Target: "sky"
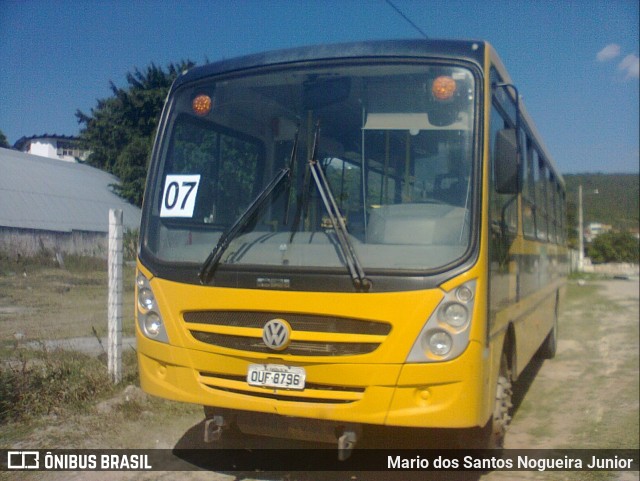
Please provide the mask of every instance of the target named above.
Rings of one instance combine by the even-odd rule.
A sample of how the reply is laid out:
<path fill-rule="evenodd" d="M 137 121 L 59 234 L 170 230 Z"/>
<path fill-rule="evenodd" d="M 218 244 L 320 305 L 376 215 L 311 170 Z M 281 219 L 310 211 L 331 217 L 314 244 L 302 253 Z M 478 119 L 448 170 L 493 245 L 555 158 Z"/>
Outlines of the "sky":
<path fill-rule="evenodd" d="M 163 67 L 188 59 L 198 64 L 263 51 L 307 45 L 378 39 L 418 38 L 422 35 L 384 0 L 162 0 L 0 0 L 0 129 L 12 145 L 21 137 L 46 134 L 78 135 L 80 128 L 75 115 L 77 109 L 88 114 L 99 100 L 111 96 L 109 81 L 126 88 L 126 74 L 136 68 L 143 69 L 152 63 Z M 391 0 L 395 6 L 430 38 L 488 40 L 498 51 L 560 172 L 639 173 L 639 1 L 635 0 Z"/>

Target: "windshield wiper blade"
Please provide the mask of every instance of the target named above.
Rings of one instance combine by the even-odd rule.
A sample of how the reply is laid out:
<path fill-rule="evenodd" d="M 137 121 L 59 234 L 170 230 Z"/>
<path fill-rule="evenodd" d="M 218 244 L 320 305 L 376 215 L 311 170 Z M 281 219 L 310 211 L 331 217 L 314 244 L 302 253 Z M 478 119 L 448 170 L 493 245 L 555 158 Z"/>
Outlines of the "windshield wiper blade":
<path fill-rule="evenodd" d="M 314 145 L 312 151 L 312 157 L 309 161 L 309 168 L 315 183 L 331 222 L 334 231 L 338 240 L 338 244 L 346 263 L 354 286 L 357 290 L 366 292 L 370 290 L 372 285 L 371 281 L 366 276 L 350 239 L 344 220 L 323 170 L 316 158 L 320 129 L 319 122 L 316 126 Z"/>
<path fill-rule="evenodd" d="M 224 253 L 231 243 L 270 197 L 273 192 L 280 186 L 283 181 L 290 182 L 293 165 L 297 149 L 298 139 L 297 131 L 296 133 L 290 161 L 288 166 L 281 169 L 263 190 L 258 194 L 254 200 L 230 227 L 221 236 L 216 245 L 203 264 L 198 275 L 202 284 L 207 284 L 210 282 L 214 272 Z"/>
<path fill-rule="evenodd" d="M 288 171 L 289 169 L 287 186 L 285 190 L 285 211 L 284 215 L 283 224 L 286 226 L 289 222 L 290 200 L 292 183 L 292 179 L 295 161 L 297 153 L 298 141 L 298 131 L 297 129 L 294 138 L 294 142 L 291 153 L 289 162 Z"/>

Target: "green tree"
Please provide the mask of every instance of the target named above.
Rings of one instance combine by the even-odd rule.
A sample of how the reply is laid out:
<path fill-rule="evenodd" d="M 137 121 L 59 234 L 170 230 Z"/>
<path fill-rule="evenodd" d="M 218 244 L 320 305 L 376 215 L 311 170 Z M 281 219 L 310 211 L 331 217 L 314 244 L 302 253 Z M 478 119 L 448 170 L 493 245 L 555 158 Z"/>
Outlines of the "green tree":
<path fill-rule="evenodd" d="M 117 157 L 115 164 L 113 167 L 113 172 L 120 180 L 120 184 L 114 186 L 115 192 L 131 203 L 140 206 L 142 201 L 145 182 L 152 142 L 151 136 L 147 137 L 134 137 L 123 149 Z"/>
<path fill-rule="evenodd" d="M 112 96 L 104 99 L 98 99 L 96 107 L 92 108 L 90 114 L 85 114 L 79 110 L 75 113 L 79 123 L 84 125 L 79 134 L 85 148 L 89 149 L 91 153 L 86 162 L 91 165 L 107 171 L 119 177 L 121 184 L 114 186 L 116 193 L 140 207 L 152 143 L 167 93 L 174 79 L 183 71 L 194 65 L 192 61 L 183 61 L 178 64 L 169 64 L 166 70 L 152 63 L 143 71 L 137 69 L 126 74 L 127 88 L 120 88 L 110 81 Z"/>
<path fill-rule="evenodd" d="M 640 256 L 639 241 L 628 232 L 609 232 L 597 236 L 591 245 L 588 250 L 588 254 L 592 261 L 597 263 L 608 262 L 627 262 L 638 263 Z"/>
<path fill-rule="evenodd" d="M 10 146 L 6 137 L 4 133 L 0 130 L 0 148 L 10 148 Z"/>

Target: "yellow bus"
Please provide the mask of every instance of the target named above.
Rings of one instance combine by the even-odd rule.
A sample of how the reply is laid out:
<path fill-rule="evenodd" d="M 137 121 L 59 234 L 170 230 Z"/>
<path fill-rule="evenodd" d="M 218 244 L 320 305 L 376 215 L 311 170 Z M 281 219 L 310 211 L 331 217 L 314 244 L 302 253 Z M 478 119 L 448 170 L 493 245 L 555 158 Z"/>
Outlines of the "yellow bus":
<path fill-rule="evenodd" d="M 137 268 L 136 317 L 140 386 L 151 395 L 205 406 L 205 439 L 216 440 L 233 424 L 246 432 L 335 442 L 347 454 L 367 425 L 466 430 L 477 434 L 489 445 L 501 445 L 511 414 L 512 383 L 536 354 L 551 358 L 556 350 L 558 316 L 567 270 L 564 184 L 497 53 L 484 41 L 413 40 L 368 42 L 300 48 L 251 55 L 194 68 L 180 75 L 170 90 L 155 140 L 145 193 Z"/>

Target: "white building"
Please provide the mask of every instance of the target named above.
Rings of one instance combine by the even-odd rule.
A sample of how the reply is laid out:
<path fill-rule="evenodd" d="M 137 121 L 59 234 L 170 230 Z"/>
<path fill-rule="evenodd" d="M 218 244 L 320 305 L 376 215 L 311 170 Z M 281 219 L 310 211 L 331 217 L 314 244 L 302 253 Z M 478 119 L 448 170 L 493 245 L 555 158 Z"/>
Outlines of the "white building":
<path fill-rule="evenodd" d="M 612 231 L 613 227 L 611 225 L 595 222 L 591 222 L 586 228 L 585 234 L 585 238 L 586 242 L 590 243 L 599 235 Z"/>
<path fill-rule="evenodd" d="M 90 151 L 79 148 L 77 138 L 70 136 L 45 134 L 41 136 L 22 137 L 14 144 L 14 148 L 22 152 L 34 155 L 72 162 L 83 161 L 88 157 Z"/>

